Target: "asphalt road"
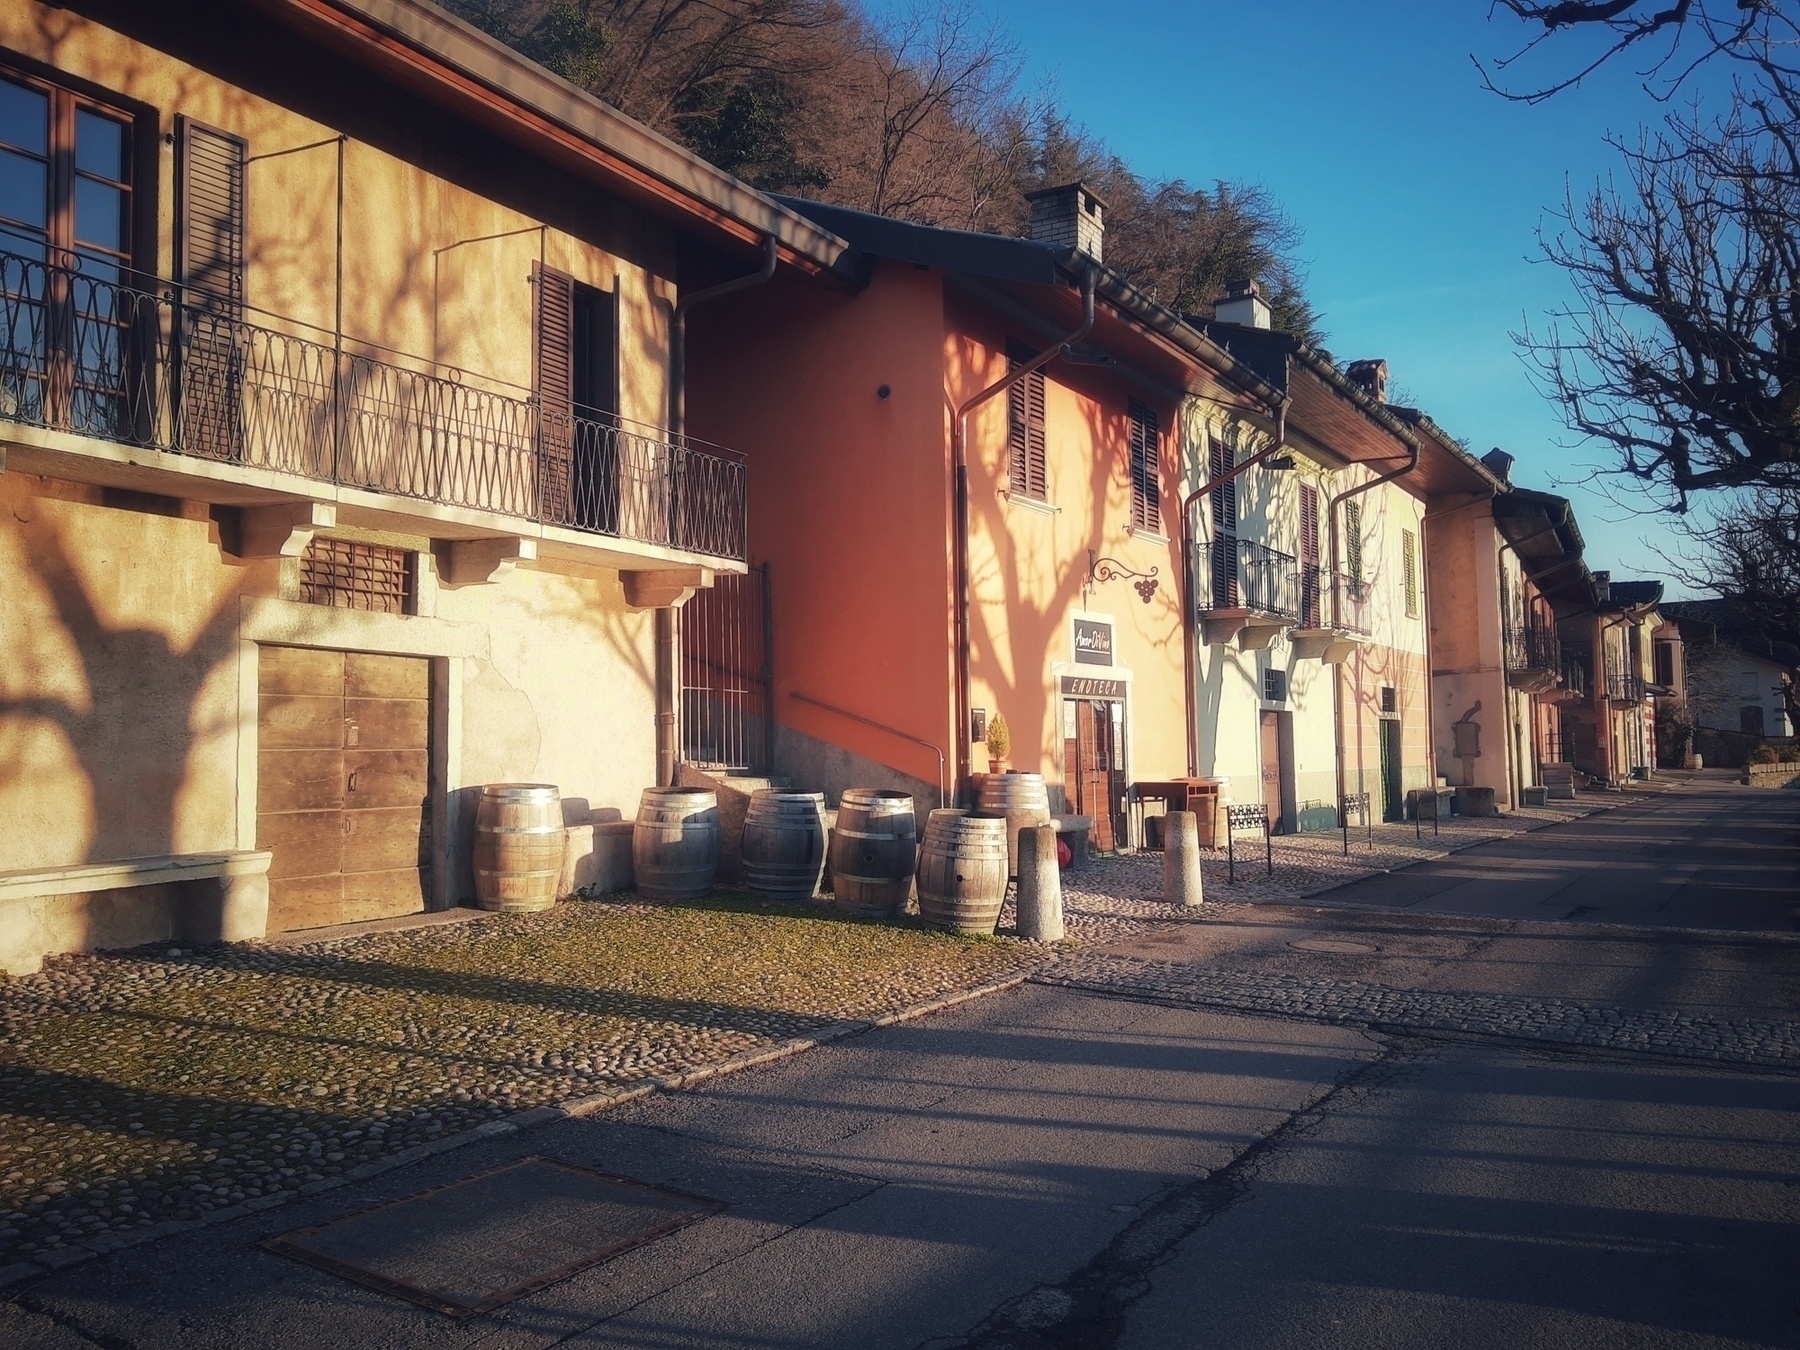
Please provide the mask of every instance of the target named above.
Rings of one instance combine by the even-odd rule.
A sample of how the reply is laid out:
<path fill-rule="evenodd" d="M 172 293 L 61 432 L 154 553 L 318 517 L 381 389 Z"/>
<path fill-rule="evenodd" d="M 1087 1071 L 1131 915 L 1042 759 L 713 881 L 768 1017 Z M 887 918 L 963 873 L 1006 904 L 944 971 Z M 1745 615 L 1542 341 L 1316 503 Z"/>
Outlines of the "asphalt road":
<path fill-rule="evenodd" d="M 1800 793 L 1742 787 L 1715 779 L 1699 779 L 1662 794 L 1629 797 L 1625 804 L 1601 814 L 1519 835 L 1386 876 L 1374 877 L 1333 891 L 1324 903 L 1502 919 L 1581 921 L 1692 928 L 1800 932 Z"/>
<path fill-rule="evenodd" d="M 1081 1347 L 1800 1346 L 1800 1059 L 1773 1067 L 1697 1059 L 1675 1031 L 1711 1018 L 1780 1026 L 1794 1021 L 1800 945 L 1745 908 L 1736 930 L 1709 934 L 1558 920 L 1358 906 L 1239 907 L 1117 946 L 1092 966 L 1299 979 L 1309 988 L 1412 990 L 1437 1008 L 1493 1005 L 1662 1010 L 1673 1030 L 1630 1051 L 1551 1044 L 1545 1039 L 1220 1010 L 1196 978 L 1193 995 L 1031 985 L 594 1117 L 495 1137 L 359 1184 L 51 1274 L 0 1303 L 0 1344 L 12 1347 L 549 1347 Z M 719 1214 L 466 1322 L 428 1311 L 263 1249 L 263 1240 L 536 1154 L 724 1201 Z M 1755 801 L 1759 874 L 1800 871 L 1793 838 L 1800 793 Z M 1625 867 L 1698 815 L 1673 796 L 1617 813 Z M 1605 874 L 1603 816 L 1573 843 L 1539 831 L 1542 870 Z M 1711 883 L 1696 873 L 1677 892 L 1700 895 Z"/>

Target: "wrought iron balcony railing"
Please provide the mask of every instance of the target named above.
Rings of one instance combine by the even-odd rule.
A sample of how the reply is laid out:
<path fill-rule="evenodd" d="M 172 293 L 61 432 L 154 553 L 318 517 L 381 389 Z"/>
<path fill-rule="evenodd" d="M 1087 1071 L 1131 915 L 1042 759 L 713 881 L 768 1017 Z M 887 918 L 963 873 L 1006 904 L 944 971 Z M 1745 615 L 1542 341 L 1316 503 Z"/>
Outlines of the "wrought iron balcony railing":
<path fill-rule="evenodd" d="M 87 270 L 0 252 L 0 419 L 175 453 L 730 559 L 746 557 L 746 468 L 741 458 L 713 446 L 703 451 L 618 419 L 577 416 L 519 397 L 246 320 L 211 300 L 188 303 L 175 288 L 141 290 Z"/>
<path fill-rule="evenodd" d="M 1337 574 L 1333 579 L 1332 589 L 1333 597 L 1332 610 L 1334 627 L 1344 631 L 1365 635 L 1370 632 L 1370 587 L 1367 582 L 1342 574 Z"/>
<path fill-rule="evenodd" d="M 1632 703 L 1641 702 L 1645 696 L 1645 683 L 1642 677 L 1638 674 L 1613 670 L 1608 670 L 1606 678 L 1606 697 L 1613 702 Z"/>
<path fill-rule="evenodd" d="M 1210 552 L 1212 577 L 1211 610 L 1245 609 L 1272 616 L 1299 619 L 1301 612 L 1301 576 L 1293 557 L 1252 541 L 1223 536 L 1214 539 Z"/>
<path fill-rule="evenodd" d="M 1335 574 L 1321 567 L 1301 567 L 1297 573 L 1299 626 L 1306 629 L 1333 628 L 1341 631 L 1367 635 L 1369 631 L 1367 612 L 1369 589 L 1366 584 L 1343 574 Z"/>
<path fill-rule="evenodd" d="M 1511 672 L 1527 672 L 1531 671 L 1558 672 L 1562 664 L 1562 653 L 1553 627 L 1539 623 L 1528 623 L 1521 627 L 1508 625 L 1503 633 L 1504 657 L 1507 670 Z"/>

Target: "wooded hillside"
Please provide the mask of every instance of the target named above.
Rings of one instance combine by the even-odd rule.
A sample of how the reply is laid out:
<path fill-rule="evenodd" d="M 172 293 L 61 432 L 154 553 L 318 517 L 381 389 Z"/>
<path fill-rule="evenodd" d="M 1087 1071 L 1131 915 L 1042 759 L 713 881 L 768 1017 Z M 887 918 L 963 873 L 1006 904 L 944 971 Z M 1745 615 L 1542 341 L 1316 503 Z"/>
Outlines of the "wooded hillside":
<path fill-rule="evenodd" d="M 1085 177 L 1109 204 L 1105 261 L 1163 304 L 1205 316 L 1231 280 L 1260 279 L 1277 327 L 1318 341 L 1318 319 L 1305 295 L 1298 225 L 1257 185 L 1149 180 L 1134 172 L 1100 138 L 1072 124 L 1049 93 L 1020 85 L 1021 53 L 1009 37 L 960 0 L 922 6 L 883 24 L 840 0 L 444 0 L 451 10 L 563 76 L 756 186 L 932 224 L 1015 234 L 1027 233 L 1026 191 Z"/>

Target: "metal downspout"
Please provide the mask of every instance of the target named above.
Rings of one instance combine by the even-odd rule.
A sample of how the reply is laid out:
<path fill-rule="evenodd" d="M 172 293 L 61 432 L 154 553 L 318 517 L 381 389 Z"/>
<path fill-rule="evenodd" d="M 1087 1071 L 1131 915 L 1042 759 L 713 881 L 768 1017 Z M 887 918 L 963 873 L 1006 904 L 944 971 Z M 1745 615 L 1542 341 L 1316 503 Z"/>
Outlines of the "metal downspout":
<path fill-rule="evenodd" d="M 1185 681 L 1184 686 L 1188 776 L 1196 776 L 1198 763 L 1197 726 L 1197 666 L 1195 622 L 1195 586 L 1194 533 L 1192 525 L 1192 508 L 1201 499 L 1282 450 L 1286 442 L 1286 422 L 1289 397 L 1284 395 L 1274 408 L 1275 430 L 1273 443 L 1225 473 L 1204 483 L 1184 498 L 1181 505 L 1182 602 L 1183 608 L 1182 623 Z"/>
<path fill-rule="evenodd" d="M 1409 456 L 1404 465 L 1344 491 L 1331 498 L 1327 506 L 1330 568 L 1333 598 L 1333 622 L 1337 623 L 1339 548 L 1338 507 L 1347 499 L 1399 478 L 1416 470 L 1420 459 L 1421 445 L 1416 439 L 1408 436 Z M 1334 737 L 1336 753 L 1338 808 L 1341 814 L 1346 784 L 1344 726 L 1342 699 L 1342 664 L 1334 666 Z M 1359 792 L 1364 789 L 1359 778 Z M 1419 551 L 1423 552 L 1422 537 Z"/>
<path fill-rule="evenodd" d="M 997 381 L 976 393 L 956 408 L 952 428 L 955 553 L 954 582 L 956 596 L 955 635 L 957 652 L 955 745 L 958 792 L 971 774 L 969 729 L 971 724 L 972 688 L 970 648 L 971 622 L 971 599 L 969 549 L 969 502 L 967 449 L 967 418 L 975 409 L 1049 363 L 1065 348 L 1086 336 L 1094 323 L 1097 268 L 1085 268 L 1082 283 L 1083 320 L 1078 327 Z"/>
<path fill-rule="evenodd" d="M 674 785 L 679 754 L 679 611 L 675 606 L 656 609 L 654 618 L 655 724 L 656 783 L 662 786 Z M 679 449 L 685 439 L 685 397 L 686 375 L 685 342 L 687 312 L 694 306 L 768 281 L 774 275 L 779 247 L 773 235 L 764 238 L 764 258 L 760 270 L 686 295 L 673 307 L 670 332 L 668 410 L 668 428 L 671 445 Z"/>

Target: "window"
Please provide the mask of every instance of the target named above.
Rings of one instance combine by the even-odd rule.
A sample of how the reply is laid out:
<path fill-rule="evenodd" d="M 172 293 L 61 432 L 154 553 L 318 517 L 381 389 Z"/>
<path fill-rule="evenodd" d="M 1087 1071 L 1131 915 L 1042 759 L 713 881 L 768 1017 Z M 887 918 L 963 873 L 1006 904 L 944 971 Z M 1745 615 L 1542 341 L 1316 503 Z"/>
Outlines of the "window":
<path fill-rule="evenodd" d="M 1364 581 L 1361 502 L 1353 499 L 1345 503 L 1345 563 L 1348 577 L 1351 581 L 1359 584 Z"/>
<path fill-rule="evenodd" d="M 564 272 L 539 265 L 534 274 L 534 384 L 539 406 L 539 490 L 545 519 L 609 533 L 617 532 L 620 515 L 617 412 L 619 399 L 617 287 L 606 292 L 579 282 Z"/>
<path fill-rule="evenodd" d="M 1765 709 L 1759 704 L 1743 706 L 1740 710 L 1740 729 L 1742 733 L 1759 737 L 1765 735 Z"/>
<path fill-rule="evenodd" d="M 1046 386 L 1041 368 L 1013 384 L 1007 392 L 1009 466 L 1009 494 L 1043 501 L 1047 499 L 1046 446 Z M 1021 344 L 1008 343 L 1008 373 L 1026 364 L 1036 354 Z"/>
<path fill-rule="evenodd" d="M 1161 451 L 1159 420 L 1155 411 L 1133 399 L 1130 411 L 1131 527 L 1154 533 L 1160 532 L 1160 491 L 1159 478 Z"/>
<path fill-rule="evenodd" d="M 1663 687 L 1672 689 L 1675 685 L 1674 668 L 1674 643 L 1665 641 L 1654 643 L 1653 651 L 1655 682 Z"/>
<path fill-rule="evenodd" d="M 1321 591 L 1319 567 L 1319 501 L 1316 487 L 1303 483 L 1299 487 L 1299 520 L 1301 583 L 1301 627 L 1317 630 L 1321 623 Z"/>
<path fill-rule="evenodd" d="M 1262 696 L 1265 701 L 1274 702 L 1286 702 L 1288 689 L 1288 672 L 1280 668 L 1270 667 L 1264 671 Z"/>
<path fill-rule="evenodd" d="M 1381 686 L 1380 691 L 1380 712 L 1384 714 L 1393 714 L 1397 712 L 1397 701 L 1396 688 L 1392 686 Z"/>
<path fill-rule="evenodd" d="M 402 615 L 409 611 L 412 590 L 410 556 L 407 551 L 391 547 L 327 538 L 315 538 L 306 548 L 300 559 L 300 599 L 305 603 Z"/>
<path fill-rule="evenodd" d="M 1402 547 L 1402 561 L 1405 615 L 1410 618 L 1418 618 L 1420 613 L 1420 587 L 1419 583 L 1417 537 L 1412 531 L 1403 530 L 1401 535 Z"/>
<path fill-rule="evenodd" d="M 1238 605 L 1238 554 L 1236 527 L 1238 522 L 1236 484 L 1235 480 L 1215 488 L 1209 495 L 1213 536 L 1211 555 L 1213 603 L 1214 609 L 1232 609 Z M 1215 481 L 1235 467 L 1235 447 L 1220 438 L 1212 438 L 1210 444 L 1210 478 Z"/>
<path fill-rule="evenodd" d="M 130 283 L 135 230 L 132 119 L 53 85 L 9 74 L 0 76 L 0 302 L 5 306 L 3 394 L 10 416 L 118 438 L 130 430 L 135 314 L 118 287 Z"/>

